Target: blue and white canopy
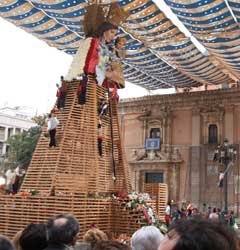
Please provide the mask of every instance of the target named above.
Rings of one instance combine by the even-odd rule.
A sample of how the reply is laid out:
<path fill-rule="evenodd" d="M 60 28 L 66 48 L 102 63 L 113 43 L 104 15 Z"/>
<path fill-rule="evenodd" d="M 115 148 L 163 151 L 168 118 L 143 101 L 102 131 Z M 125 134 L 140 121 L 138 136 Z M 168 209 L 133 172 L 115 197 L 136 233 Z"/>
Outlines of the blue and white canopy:
<path fill-rule="evenodd" d="M 204 0 L 200 1 L 178 0 L 164 0 L 170 6 L 172 10 L 184 24 L 193 35 L 205 46 L 212 56 L 212 61 L 216 62 L 222 70 L 223 72 L 232 74 L 239 78 L 240 76 L 240 57 L 239 59 L 240 51 L 240 0 Z"/>
<path fill-rule="evenodd" d="M 120 30 L 121 35 L 125 37 L 127 41 L 126 47 L 127 51 L 126 58 L 124 62 L 124 72 L 126 80 L 151 90 L 162 88 L 179 87 L 195 87 L 205 84 L 218 84 L 236 82 L 240 75 L 240 53 L 239 40 L 240 30 L 239 26 L 240 14 L 240 5 L 239 0 L 232 0 L 227 3 L 222 0 L 205 0 L 201 1 L 193 0 L 165 0 L 179 18 L 191 32 L 210 52 L 210 56 L 204 56 L 195 46 L 190 39 L 183 34 L 164 14 L 152 0 L 120 0 L 119 4 L 131 14 L 122 26 Z M 83 0 L 1 0 L 0 4 L 0 16 L 44 41 L 49 45 L 74 56 L 79 45 L 79 40 L 84 39 L 83 24 L 85 9 L 88 3 Z M 102 3 L 108 7 L 112 0 L 103 0 Z"/>

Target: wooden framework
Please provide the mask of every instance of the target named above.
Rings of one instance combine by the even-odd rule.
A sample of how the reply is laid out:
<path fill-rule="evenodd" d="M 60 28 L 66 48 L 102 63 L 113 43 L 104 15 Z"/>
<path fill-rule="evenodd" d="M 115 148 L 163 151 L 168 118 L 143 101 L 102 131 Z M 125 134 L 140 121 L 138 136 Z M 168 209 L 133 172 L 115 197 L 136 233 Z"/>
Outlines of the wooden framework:
<path fill-rule="evenodd" d="M 144 192 L 149 193 L 154 199 L 156 201 L 155 205 L 155 209 L 156 213 L 161 221 L 164 221 L 164 218 L 166 205 L 168 201 L 168 188 L 167 184 L 163 183 L 145 183 L 144 186 Z"/>
<path fill-rule="evenodd" d="M 129 172 L 121 142 L 116 101 L 111 101 L 109 109 L 112 110 L 106 116 L 101 118 L 102 122 L 103 138 L 103 154 L 101 158 L 99 157 L 97 144 L 98 106 L 99 98 L 106 98 L 106 89 L 97 85 L 93 79 L 90 79 L 87 88 L 86 104 L 80 106 L 77 101 L 77 89 L 80 81 L 67 83 L 67 95 L 64 109 L 60 111 L 55 111 L 60 123 L 58 127 L 56 136 L 57 144 L 57 148 L 48 148 L 49 139 L 46 135 L 46 126 L 43 130 L 33 156 L 23 183 L 21 187 L 20 193 L 13 196 L 5 195 L 0 196 L 0 212 L 1 216 L 0 225 L 0 232 L 5 235 L 11 237 L 29 223 L 33 222 L 37 223 L 45 221 L 51 216 L 61 213 L 73 213 L 79 221 L 81 226 L 80 239 L 93 222 L 101 229 L 107 232 L 116 235 L 123 233 L 127 233 L 130 235 L 142 225 L 146 224 L 146 219 L 141 211 L 128 209 L 125 202 L 110 198 L 110 193 L 122 191 L 126 193 L 131 191 L 130 177 Z M 35 196 L 22 196 L 25 190 L 34 189 L 40 192 Z M 114 156 L 116 180 L 113 180 L 113 158 Z M 111 112 L 112 120 L 110 117 Z"/>
<path fill-rule="evenodd" d="M 99 98 L 105 98 L 106 89 L 98 86 L 93 81 L 88 84 L 87 95 L 87 101 L 85 105 L 79 105 L 77 101 L 77 94 L 78 80 L 68 85 L 68 89 L 65 106 L 64 110 L 55 112 L 60 122 L 56 137 L 57 143 L 57 148 L 48 148 L 49 139 L 44 136 L 46 129 L 44 129 L 34 154 L 28 171 L 23 183 L 21 190 L 34 189 L 48 193 L 54 188 L 55 192 L 74 193 L 85 192 L 89 193 L 110 192 L 117 192 L 122 190 L 127 192 L 131 190 L 128 169 L 123 157 L 123 152 L 121 142 L 117 112 L 117 107 L 115 102 L 111 102 L 112 118 L 113 143 L 114 147 L 114 156 L 116 171 L 116 181 L 113 180 L 112 151 L 112 144 L 109 112 L 102 120 L 103 140 L 103 157 L 99 159 L 97 144 L 97 129 L 99 117 L 97 111 Z"/>
<path fill-rule="evenodd" d="M 128 209 L 122 204 L 119 201 L 111 199 L 92 198 L 88 198 L 82 194 L 76 195 L 42 196 L 34 196 L 24 197 L 19 195 L 11 196 L 0 196 L 0 212 L 1 214 L 0 229 L 1 234 L 5 235 L 11 238 L 20 230 L 30 223 L 45 223 L 49 217 L 61 213 L 72 213 L 78 220 L 80 224 L 80 233 L 79 238 L 81 239 L 83 235 L 90 227 L 93 222 L 102 230 L 113 235 L 118 235 L 122 233 L 126 233 L 130 235 L 144 224 L 145 220 L 141 211 L 135 211 Z"/>

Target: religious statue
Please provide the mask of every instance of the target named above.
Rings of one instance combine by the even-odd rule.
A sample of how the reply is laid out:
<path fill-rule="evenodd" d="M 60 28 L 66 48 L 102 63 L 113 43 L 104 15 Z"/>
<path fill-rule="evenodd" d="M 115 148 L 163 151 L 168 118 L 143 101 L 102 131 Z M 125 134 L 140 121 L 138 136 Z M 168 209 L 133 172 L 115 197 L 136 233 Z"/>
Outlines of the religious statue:
<path fill-rule="evenodd" d="M 95 76 L 96 85 L 104 86 L 108 89 L 110 88 L 113 92 L 111 97 L 118 99 L 117 93 L 115 93 L 117 88 L 124 88 L 124 81 L 121 66 L 121 60 L 123 60 L 125 56 L 124 43 L 125 45 L 125 39 L 121 37 L 115 38 L 118 31 L 118 26 L 129 16 L 117 3 L 113 3 L 110 8 L 106 17 L 102 6 L 97 4 L 93 4 L 86 7 L 86 12 L 84 20 L 84 30 L 86 39 L 82 40 L 78 50 L 74 58 L 67 76 L 66 75 L 66 80 L 70 81 L 74 79 L 82 79 L 78 89 L 78 103 L 81 105 L 85 104 L 86 100 L 86 87 L 89 81 L 89 76 Z"/>

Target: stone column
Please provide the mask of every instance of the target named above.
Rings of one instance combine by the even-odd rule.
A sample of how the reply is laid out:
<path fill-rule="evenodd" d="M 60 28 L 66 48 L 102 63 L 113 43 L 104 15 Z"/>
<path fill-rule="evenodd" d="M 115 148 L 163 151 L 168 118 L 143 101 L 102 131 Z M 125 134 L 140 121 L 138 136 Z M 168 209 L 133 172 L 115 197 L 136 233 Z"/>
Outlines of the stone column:
<path fill-rule="evenodd" d="M 192 145 L 189 151 L 189 157 L 190 163 L 189 161 L 190 173 L 190 185 L 186 185 L 186 188 L 190 188 L 191 192 L 190 191 L 191 199 L 192 203 L 198 205 L 200 201 L 200 161 L 201 157 L 200 146 L 201 133 L 200 114 L 200 110 L 196 108 L 192 110 Z"/>
<path fill-rule="evenodd" d="M 139 185 L 140 187 L 140 172 L 139 169 L 138 171 L 136 167 L 134 172 L 135 176 L 135 181 L 134 185 L 135 183 L 134 187 L 136 192 L 139 192 L 140 190 Z"/>
<path fill-rule="evenodd" d="M 179 190 L 180 192 L 179 183 L 179 165 L 176 163 L 171 163 L 173 164 L 168 164 L 169 181 L 168 186 L 169 184 L 169 199 L 176 201 L 180 200 L 179 199 Z"/>
<path fill-rule="evenodd" d="M 227 138 L 228 139 L 230 144 L 232 144 L 234 141 L 234 135 L 233 137 L 234 131 L 234 125 L 233 123 L 234 119 L 233 110 L 234 112 L 234 107 L 232 106 L 229 106 L 225 107 L 224 126 L 224 132 L 225 138 Z"/>
<path fill-rule="evenodd" d="M 5 127 L 5 133 L 3 145 L 2 154 L 4 154 L 5 156 L 6 152 L 6 146 L 7 148 L 6 142 L 8 138 L 8 127 Z"/>
<path fill-rule="evenodd" d="M 201 135 L 200 116 L 200 110 L 198 108 L 194 108 L 192 111 L 192 146 L 199 146 L 200 144 Z"/>

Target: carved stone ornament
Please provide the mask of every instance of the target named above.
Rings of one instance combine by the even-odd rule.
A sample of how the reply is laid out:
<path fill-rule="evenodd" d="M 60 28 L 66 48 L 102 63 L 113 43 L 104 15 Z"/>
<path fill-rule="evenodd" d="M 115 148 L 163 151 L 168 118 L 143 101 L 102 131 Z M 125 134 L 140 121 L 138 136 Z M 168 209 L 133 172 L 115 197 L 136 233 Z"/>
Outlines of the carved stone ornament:
<path fill-rule="evenodd" d="M 163 106 L 159 109 L 160 108 L 154 109 L 154 108 L 150 110 L 150 106 L 149 109 L 146 108 L 143 113 L 138 118 L 138 120 L 143 121 L 160 121 L 162 124 L 163 120 L 165 120 L 173 117 L 172 112 L 169 106 Z"/>

